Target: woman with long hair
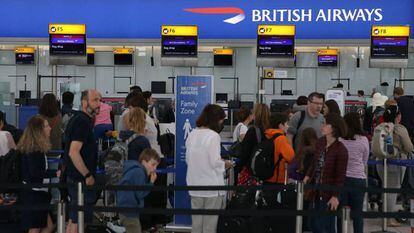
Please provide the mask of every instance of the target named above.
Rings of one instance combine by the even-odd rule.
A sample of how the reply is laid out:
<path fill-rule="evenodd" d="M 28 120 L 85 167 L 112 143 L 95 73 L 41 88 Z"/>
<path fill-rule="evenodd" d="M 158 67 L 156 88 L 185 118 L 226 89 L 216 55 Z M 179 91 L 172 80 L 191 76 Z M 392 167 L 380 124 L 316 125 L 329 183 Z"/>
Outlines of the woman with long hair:
<path fill-rule="evenodd" d="M 225 169 L 231 167 L 232 163 L 221 159 L 220 149 L 221 139 L 219 133 L 221 131 L 225 116 L 224 110 L 218 105 L 209 104 L 203 110 L 196 122 L 196 127 L 189 135 L 186 141 L 186 154 L 187 172 L 186 181 L 189 186 L 217 186 L 224 185 L 224 175 Z M 224 209 L 226 191 L 189 191 L 191 199 L 191 209 Z M 197 233 L 205 233 L 216 232 L 218 217 L 217 215 L 192 215 L 192 232 Z"/>
<path fill-rule="evenodd" d="M 250 169 L 248 168 L 250 165 L 250 159 L 254 149 L 261 141 L 266 139 L 265 131 L 270 128 L 270 111 L 269 107 L 265 104 L 255 104 L 253 111 L 253 115 L 254 125 L 248 129 L 242 143 L 242 151 L 239 164 L 237 164 L 236 170 L 239 171 L 238 179 L 237 183 L 240 185 L 245 185 L 256 184 L 256 180 L 252 179 Z"/>
<path fill-rule="evenodd" d="M 62 125 L 63 127 L 61 112 L 60 114 L 59 109 L 58 102 L 54 94 L 49 93 L 44 95 L 41 101 L 40 107 L 39 110 L 39 114 L 45 118 L 48 122 L 48 123 L 51 128 L 51 134 L 50 141 L 52 148 L 50 149 L 54 150 L 58 150 L 62 149 Z"/>
<path fill-rule="evenodd" d="M 22 183 L 33 184 L 49 183 L 47 172 L 48 168 L 46 154 L 51 149 L 50 139 L 51 133 L 51 129 L 47 120 L 38 114 L 29 120 L 26 128 L 17 146 L 17 150 L 22 154 Z M 26 230 L 30 233 L 53 232 L 54 227 L 50 213 L 46 210 L 23 210 L 21 220 L 22 228 Z M 30 190 L 23 190 L 21 197 L 21 201 L 23 205 L 28 206 L 35 204 L 49 204 L 51 199 L 47 188 L 33 188 Z"/>

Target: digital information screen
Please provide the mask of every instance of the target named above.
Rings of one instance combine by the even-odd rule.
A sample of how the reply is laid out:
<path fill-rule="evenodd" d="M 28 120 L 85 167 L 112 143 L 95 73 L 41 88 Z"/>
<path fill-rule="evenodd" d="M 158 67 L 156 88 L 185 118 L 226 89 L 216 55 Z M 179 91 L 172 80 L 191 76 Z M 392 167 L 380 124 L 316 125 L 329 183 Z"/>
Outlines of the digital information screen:
<path fill-rule="evenodd" d="M 167 57 L 196 57 L 197 55 L 197 40 L 198 40 L 197 36 L 162 36 L 162 56 Z"/>
<path fill-rule="evenodd" d="M 20 64 L 34 64 L 34 53 L 17 53 L 15 54 L 16 64 L 22 65 Z"/>
<path fill-rule="evenodd" d="M 318 55 L 318 66 L 337 66 L 338 62 L 338 56 L 336 55 Z"/>
<path fill-rule="evenodd" d="M 214 66 L 232 66 L 233 64 L 233 49 L 229 48 L 224 48 L 222 49 L 215 49 L 213 50 L 214 58 Z"/>
<path fill-rule="evenodd" d="M 55 34 L 51 34 L 50 37 L 50 54 L 53 55 L 85 55 L 86 53 L 86 40 L 85 35 L 69 35 Z"/>
<path fill-rule="evenodd" d="M 257 56 L 260 57 L 293 57 L 294 55 L 294 36 L 278 36 L 262 35 L 258 35 L 257 46 Z"/>
<path fill-rule="evenodd" d="M 408 59 L 408 37 L 372 37 L 371 40 L 371 58 L 384 58 L 391 59 L 395 58 L 396 59 Z"/>
<path fill-rule="evenodd" d="M 117 65 L 132 65 L 133 63 L 133 54 L 114 54 L 114 64 Z"/>

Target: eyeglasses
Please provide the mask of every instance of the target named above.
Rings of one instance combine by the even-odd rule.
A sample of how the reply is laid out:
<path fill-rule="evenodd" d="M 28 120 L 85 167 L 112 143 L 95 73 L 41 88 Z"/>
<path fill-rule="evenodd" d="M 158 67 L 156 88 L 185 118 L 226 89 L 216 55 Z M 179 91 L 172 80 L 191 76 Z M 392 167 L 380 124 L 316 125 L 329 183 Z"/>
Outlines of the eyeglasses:
<path fill-rule="evenodd" d="M 325 104 L 322 102 L 314 102 L 309 100 L 310 103 L 317 105 L 323 106 Z"/>

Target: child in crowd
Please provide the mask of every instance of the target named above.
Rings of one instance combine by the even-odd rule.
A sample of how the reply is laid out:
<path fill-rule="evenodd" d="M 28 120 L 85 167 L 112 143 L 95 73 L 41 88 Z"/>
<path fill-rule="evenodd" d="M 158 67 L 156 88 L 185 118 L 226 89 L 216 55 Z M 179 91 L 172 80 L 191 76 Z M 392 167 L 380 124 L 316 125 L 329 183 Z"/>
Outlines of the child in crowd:
<path fill-rule="evenodd" d="M 302 181 L 305 176 L 307 172 L 307 169 L 311 166 L 315 151 L 315 147 L 318 140 L 317 134 L 313 128 L 307 128 L 302 131 L 299 142 L 298 146 L 298 150 L 295 157 L 289 166 L 288 170 L 288 174 L 289 178 L 298 181 Z"/>
<path fill-rule="evenodd" d="M 160 158 L 157 152 L 152 149 L 145 149 L 134 161 L 130 155 L 129 160 L 125 161 L 123 176 L 119 184 L 120 185 L 128 185 L 143 186 L 145 185 L 152 186 L 157 179 L 156 168 L 160 162 Z M 150 190 L 144 190 L 140 191 L 117 191 L 117 207 L 131 207 L 144 208 L 144 199 L 150 192 Z M 121 223 L 126 229 L 126 233 L 141 233 L 142 229 L 139 217 L 139 213 L 122 213 L 120 216 Z"/>

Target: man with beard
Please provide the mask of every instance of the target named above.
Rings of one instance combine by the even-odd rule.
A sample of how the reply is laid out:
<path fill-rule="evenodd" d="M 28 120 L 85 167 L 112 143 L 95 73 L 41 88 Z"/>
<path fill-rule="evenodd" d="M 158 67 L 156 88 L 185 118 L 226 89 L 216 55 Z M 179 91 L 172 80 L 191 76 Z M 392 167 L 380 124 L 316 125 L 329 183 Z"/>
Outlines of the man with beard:
<path fill-rule="evenodd" d="M 64 159 L 66 167 L 65 171 L 66 175 L 66 183 L 71 184 L 81 182 L 87 185 L 94 185 L 95 181 L 95 173 L 97 161 L 97 147 L 93 131 L 94 126 L 93 121 L 94 116 L 99 112 L 100 102 L 100 93 L 95 90 L 84 90 L 81 95 L 81 110 L 69 121 L 65 135 L 67 142 L 65 149 Z M 74 233 L 78 232 L 78 227 L 77 222 L 78 218 L 76 210 L 69 210 L 69 223 L 67 227 L 67 233 Z M 68 185 L 69 205 L 77 205 L 77 187 Z M 84 191 L 84 205 L 95 203 L 96 195 L 94 191 Z M 89 209 L 83 213 L 85 217 L 84 219 L 86 224 L 92 222 L 93 212 Z"/>

